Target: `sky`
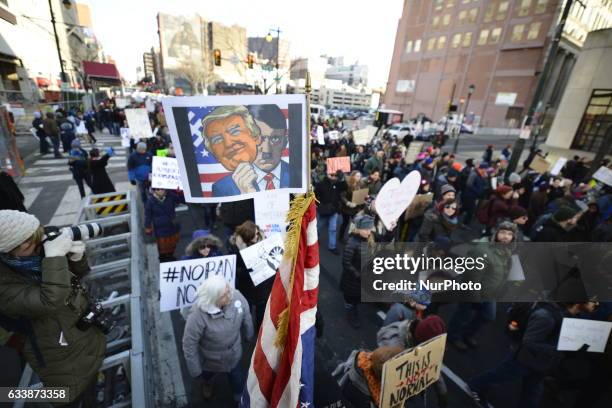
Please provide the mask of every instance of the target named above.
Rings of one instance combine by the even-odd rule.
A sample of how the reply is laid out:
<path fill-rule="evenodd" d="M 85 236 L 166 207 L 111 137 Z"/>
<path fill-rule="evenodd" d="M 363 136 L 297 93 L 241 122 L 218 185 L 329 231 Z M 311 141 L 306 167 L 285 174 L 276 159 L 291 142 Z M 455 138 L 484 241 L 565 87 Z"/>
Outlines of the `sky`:
<path fill-rule="evenodd" d="M 393 49 L 398 20 L 401 16 L 403 0 L 309 0 L 302 2 L 291 0 L 223 0 L 219 1 L 201 0 L 78 0 L 90 5 L 95 33 L 106 53 L 114 58 L 121 74 L 130 81 L 135 80 L 137 67 L 142 66 L 142 53 L 159 44 L 156 19 L 157 12 L 179 15 L 188 15 L 196 13 L 206 20 L 219 22 L 227 25 L 238 24 L 246 28 L 248 36 L 265 36 L 271 28 L 280 28 L 282 37 L 289 39 L 291 56 L 315 56 L 325 54 L 331 56 L 344 56 L 345 64 L 357 61 L 369 67 L 369 86 L 376 87 L 386 85 Z"/>

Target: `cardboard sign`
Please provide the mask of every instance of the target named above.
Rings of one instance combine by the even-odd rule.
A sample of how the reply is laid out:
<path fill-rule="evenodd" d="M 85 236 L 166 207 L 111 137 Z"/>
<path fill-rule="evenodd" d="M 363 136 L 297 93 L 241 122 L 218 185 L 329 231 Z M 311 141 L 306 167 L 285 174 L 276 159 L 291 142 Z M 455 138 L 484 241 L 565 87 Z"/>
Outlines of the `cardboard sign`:
<path fill-rule="evenodd" d="M 198 288 L 202 282 L 213 276 L 219 275 L 225 278 L 233 288 L 235 284 L 236 254 L 224 256 L 212 257 L 181 261 L 169 262 L 160 264 L 160 310 L 162 312 L 180 309 L 189 306 L 195 302 L 196 294 Z"/>
<path fill-rule="evenodd" d="M 327 174 L 334 174 L 338 169 L 345 173 L 349 173 L 351 171 L 350 160 L 349 156 L 343 156 L 345 157 L 340 157 L 328 158 L 326 162 L 327 164 Z"/>
<path fill-rule="evenodd" d="M 361 189 L 353 191 L 351 201 L 356 204 L 358 205 L 365 204 L 365 199 L 368 195 L 369 193 L 369 189 L 367 188 L 363 188 L 365 189 Z"/>
<path fill-rule="evenodd" d="M 283 257 L 284 249 L 283 241 L 280 234 L 272 234 L 269 238 L 248 247 L 239 252 L 247 268 L 250 269 L 249 273 L 254 285 L 257 286 L 275 275 Z"/>
<path fill-rule="evenodd" d="M 421 176 L 419 172 L 415 170 L 407 175 L 400 184 L 399 178 L 394 178 L 386 182 L 378 193 L 375 203 L 375 210 L 379 215 L 383 223 L 388 230 L 392 229 L 399 216 L 403 214 L 406 209 L 411 203 L 416 195 L 420 186 Z"/>
<path fill-rule="evenodd" d="M 441 334 L 387 361 L 383 366 L 381 388 L 381 396 L 380 407 L 402 407 L 404 402 L 411 397 L 420 393 L 439 379 L 445 350 L 446 334 Z"/>
<path fill-rule="evenodd" d="M 411 164 L 415 162 L 418 155 L 421 151 L 423 147 L 424 143 L 422 142 L 413 142 L 411 143 L 410 143 L 409 147 L 405 155 L 405 163 L 407 164 Z"/>
<path fill-rule="evenodd" d="M 359 130 L 354 130 L 353 133 L 353 139 L 355 144 L 358 145 L 363 145 L 368 144 L 370 140 L 368 130 L 366 129 L 361 129 Z"/>
<path fill-rule="evenodd" d="M 130 104 L 130 100 L 127 98 L 115 98 L 115 103 L 118 108 L 122 109 L 129 105 Z"/>
<path fill-rule="evenodd" d="M 556 176 L 559 174 L 567 162 L 567 158 L 563 157 L 559 157 L 552 168 L 550 172 L 551 175 Z"/>
<path fill-rule="evenodd" d="M 268 191 L 254 197 L 254 202 L 255 222 L 263 231 L 266 238 L 274 234 L 280 234 L 283 238 L 286 234 L 286 217 L 289 210 L 289 194 L 281 191 Z"/>
<path fill-rule="evenodd" d="M 612 170 L 604 166 L 602 166 L 593 174 L 593 178 L 604 183 L 605 184 L 609 186 L 612 186 Z"/>
<path fill-rule="evenodd" d="M 324 130 L 322 126 L 318 125 L 316 130 L 317 134 L 317 143 L 320 145 L 325 145 L 324 132 Z"/>
<path fill-rule="evenodd" d="M 152 162 L 152 188 L 169 189 L 171 190 L 182 189 L 182 185 L 180 175 L 178 163 L 176 158 L 166 157 L 154 156 Z"/>
<path fill-rule="evenodd" d="M 432 203 L 433 199 L 433 193 L 428 193 L 426 194 L 420 194 L 415 197 L 406 210 L 404 218 L 407 220 L 418 217 L 423 215 L 427 207 Z"/>
<path fill-rule="evenodd" d="M 544 173 L 548 171 L 550 167 L 550 163 L 544 158 L 538 155 L 536 155 L 533 160 L 529 167 L 533 170 L 539 173 Z"/>
<path fill-rule="evenodd" d="M 130 144 L 131 140 L 130 132 L 129 128 L 120 128 L 121 144 L 122 147 L 130 147 L 131 143 Z"/>
<path fill-rule="evenodd" d="M 561 330 L 558 343 L 557 350 L 564 351 L 577 351 L 585 344 L 589 345 L 587 352 L 593 352 L 604 353 L 612 327 L 612 322 L 599 321 L 593 320 L 570 318 L 564 318 L 562 322 Z"/>
<path fill-rule="evenodd" d="M 339 136 L 339 132 L 334 130 L 335 131 L 329 131 L 328 134 L 330 140 L 338 140 Z"/>
<path fill-rule="evenodd" d="M 147 138 L 153 137 L 153 135 L 150 123 L 148 114 L 146 109 L 139 108 L 137 109 L 125 109 L 125 113 L 128 124 L 130 129 L 130 133 L 134 139 Z"/>

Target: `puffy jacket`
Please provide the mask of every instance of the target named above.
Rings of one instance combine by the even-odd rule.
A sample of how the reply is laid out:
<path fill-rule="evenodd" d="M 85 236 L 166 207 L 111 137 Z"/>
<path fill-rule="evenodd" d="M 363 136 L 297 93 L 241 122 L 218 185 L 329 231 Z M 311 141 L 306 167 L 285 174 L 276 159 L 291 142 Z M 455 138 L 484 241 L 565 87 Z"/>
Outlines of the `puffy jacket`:
<path fill-rule="evenodd" d="M 343 292 L 346 295 L 354 297 L 361 295 L 362 250 L 363 252 L 362 244 L 367 242 L 367 239 L 353 233 L 350 237 L 344 249 L 342 256 L 342 266 L 343 268 L 341 277 L 340 286 Z"/>
<path fill-rule="evenodd" d="M 198 377 L 203 371 L 216 372 L 229 372 L 239 363 L 242 355 L 242 335 L 249 341 L 253 336 L 253 325 L 248 303 L 240 291 L 234 290 L 231 300 L 220 312 L 214 314 L 201 310 L 195 303 L 192 307 L 185 328 L 182 342 L 184 355 L 188 370 L 192 377 Z"/>
<path fill-rule="evenodd" d="M 145 206 L 145 228 L 152 228 L 156 237 L 166 237 L 171 236 L 179 232 L 179 229 L 175 223 L 176 214 L 175 209 L 178 204 L 182 202 L 182 200 L 177 194 L 171 191 L 166 194 L 164 200 L 160 200 L 153 195 L 150 196 Z"/>
<path fill-rule="evenodd" d="M 152 156 L 148 153 L 140 153 L 136 151 L 129 156 L 128 161 L 128 177 L 130 181 L 141 181 L 141 182 L 149 180 L 149 175 L 152 170 Z"/>
<path fill-rule="evenodd" d="M 26 341 L 23 352 L 26 360 L 39 376 L 46 387 L 68 387 L 71 399 L 78 397 L 94 379 L 103 360 L 106 348 L 106 338 L 97 328 L 91 327 L 83 332 L 75 326 L 88 307 L 88 299 L 82 291 L 71 287 L 71 272 L 79 277 L 90 271 L 85 258 L 79 262 L 69 262 L 66 257 L 52 257 L 42 259 L 42 278 L 41 283 L 25 273 L 17 271 L 0 261 L 0 311 L 12 319 L 26 319 L 31 323 L 36 344 L 41 354 L 44 365 L 36 358 L 32 341 Z M 67 345 L 60 345 L 59 340 L 62 333 Z"/>

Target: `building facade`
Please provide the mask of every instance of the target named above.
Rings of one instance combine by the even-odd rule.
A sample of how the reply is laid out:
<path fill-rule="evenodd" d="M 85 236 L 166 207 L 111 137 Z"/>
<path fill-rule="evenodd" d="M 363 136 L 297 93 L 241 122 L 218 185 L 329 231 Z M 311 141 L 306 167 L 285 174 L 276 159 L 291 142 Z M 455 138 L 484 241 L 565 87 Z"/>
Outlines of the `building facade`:
<path fill-rule="evenodd" d="M 368 80 L 368 67 L 365 65 L 360 65 L 356 63 L 351 65 L 337 64 L 331 65 L 326 71 L 325 75 L 326 79 L 339 80 L 350 86 L 367 86 Z"/>
<path fill-rule="evenodd" d="M 144 77 L 150 82 L 156 83 L 156 79 L 155 54 L 153 49 L 150 50 L 152 51 L 143 53 L 143 59 Z"/>
<path fill-rule="evenodd" d="M 458 105 L 461 112 L 464 108 L 459 101 L 466 100 L 468 86 L 473 85 L 475 90 L 471 97 L 468 111 L 480 127 L 518 127 L 529 106 L 560 14 L 562 3 L 556 0 L 433 0 L 427 1 L 407 0 L 398 27 L 385 101 L 386 107 L 401 110 L 408 119 L 422 113 L 437 120 L 444 116 L 451 102 Z M 579 45 L 564 45 L 558 55 L 544 98 L 558 98 L 569 76 Z"/>

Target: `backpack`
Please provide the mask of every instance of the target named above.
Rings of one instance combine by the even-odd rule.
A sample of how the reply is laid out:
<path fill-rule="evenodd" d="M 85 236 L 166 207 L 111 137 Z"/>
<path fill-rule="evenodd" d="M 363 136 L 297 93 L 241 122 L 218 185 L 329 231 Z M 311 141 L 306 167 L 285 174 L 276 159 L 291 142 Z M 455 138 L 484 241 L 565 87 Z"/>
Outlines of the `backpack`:
<path fill-rule="evenodd" d="M 557 310 L 553 310 L 547 303 L 533 302 L 513 302 L 507 311 L 505 332 L 511 340 L 517 343 L 521 342 L 527 327 L 530 316 L 536 310 L 540 308 L 546 308 L 555 318 L 557 329 L 560 329 L 562 317 Z"/>
<path fill-rule="evenodd" d="M 479 203 L 476 215 L 478 222 L 484 225 L 488 225 L 490 220 L 490 216 L 492 205 L 492 199 L 482 199 Z"/>

